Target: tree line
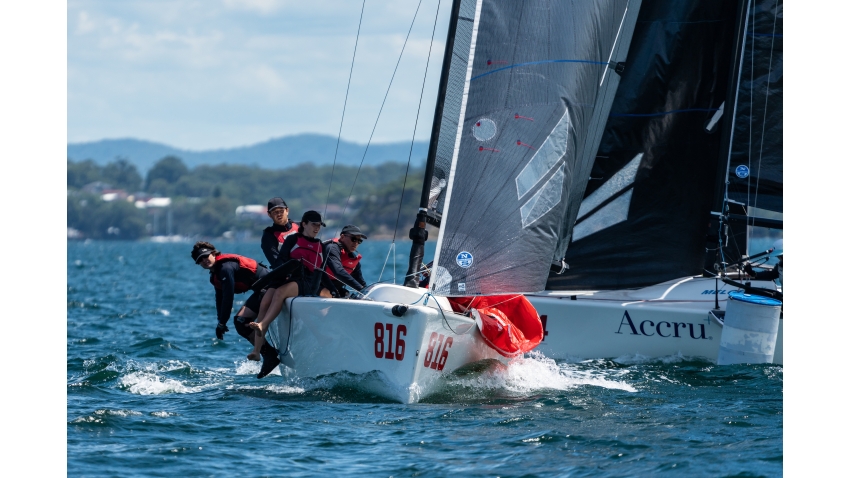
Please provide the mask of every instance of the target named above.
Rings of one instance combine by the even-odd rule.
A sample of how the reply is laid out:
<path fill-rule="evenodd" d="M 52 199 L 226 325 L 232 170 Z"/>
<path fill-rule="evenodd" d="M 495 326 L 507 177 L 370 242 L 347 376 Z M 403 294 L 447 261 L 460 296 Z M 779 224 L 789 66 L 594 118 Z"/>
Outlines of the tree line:
<path fill-rule="evenodd" d="M 358 224 L 367 234 L 392 235 L 397 220 L 402 189 L 405 179 L 406 163 L 389 163 L 359 168 L 347 166 L 316 166 L 309 163 L 277 170 L 241 165 L 203 165 L 190 169 L 178 157 L 168 156 L 158 161 L 143 177 L 132 163 L 122 157 L 102 166 L 91 160 L 78 161 L 68 160 L 68 227 L 79 231 L 83 237 L 97 239 L 138 239 L 153 235 L 172 234 L 200 237 L 217 237 L 229 231 L 239 234 L 247 232 L 256 236 L 272 222 L 267 218 L 238 218 L 235 212 L 239 205 L 260 204 L 265 205 L 269 198 L 279 196 L 288 202 L 291 220 L 297 221 L 305 210 L 315 209 L 321 212 L 328 206 L 325 222 L 332 228 L 350 223 Z M 398 231 L 404 237 L 418 205 L 424 169 L 416 168 L 408 171 Z M 166 208 L 137 208 L 134 203 L 151 197 L 170 197 L 171 205 Z M 110 201 L 102 199 L 105 190 L 121 190 L 130 196 L 129 201 L 120 197 Z"/>

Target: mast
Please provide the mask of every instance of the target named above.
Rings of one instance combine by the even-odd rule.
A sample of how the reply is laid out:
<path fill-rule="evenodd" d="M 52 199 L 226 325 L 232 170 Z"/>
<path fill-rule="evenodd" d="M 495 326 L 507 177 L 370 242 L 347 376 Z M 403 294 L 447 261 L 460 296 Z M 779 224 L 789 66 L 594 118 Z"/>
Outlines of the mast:
<path fill-rule="evenodd" d="M 438 92 L 427 159 L 420 204 L 413 227 L 409 231 L 409 237 L 413 242 L 410 253 L 409 266 L 404 282 L 405 286 L 414 288 L 418 287 L 417 275 L 421 267 L 424 254 L 424 246 L 429 236 L 425 225 L 429 222 L 439 227 L 439 218 L 428 216 L 428 205 L 430 197 L 431 181 L 434 173 L 437 151 L 437 145 L 439 138 L 450 68 L 459 13 L 462 0 L 453 0 Z"/>
<path fill-rule="evenodd" d="M 735 35 L 736 40 L 731 62 L 731 72 L 729 78 L 725 106 L 730 112 L 723 120 L 723 124 L 720 154 L 718 161 L 718 172 L 715 185 L 714 210 L 722 215 L 724 211 L 724 203 L 726 198 L 729 167 L 731 156 L 732 140 L 737 102 L 738 91 L 740 83 L 741 65 L 744 56 L 745 36 L 751 0 L 740 0 L 737 17 Z"/>

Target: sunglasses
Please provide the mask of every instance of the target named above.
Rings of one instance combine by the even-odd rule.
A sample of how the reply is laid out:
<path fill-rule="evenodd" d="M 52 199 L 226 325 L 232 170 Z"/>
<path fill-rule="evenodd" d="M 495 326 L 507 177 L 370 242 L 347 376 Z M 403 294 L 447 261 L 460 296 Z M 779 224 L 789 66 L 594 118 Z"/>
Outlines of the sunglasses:
<path fill-rule="evenodd" d="M 357 244 L 360 244 L 364 241 L 361 238 L 350 235 L 348 235 L 349 239 L 353 242 Z"/>

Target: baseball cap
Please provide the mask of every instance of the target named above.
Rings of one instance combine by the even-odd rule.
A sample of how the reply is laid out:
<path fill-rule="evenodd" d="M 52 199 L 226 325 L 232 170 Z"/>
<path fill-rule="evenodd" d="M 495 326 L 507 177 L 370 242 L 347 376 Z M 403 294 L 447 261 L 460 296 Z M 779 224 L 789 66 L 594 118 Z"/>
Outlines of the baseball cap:
<path fill-rule="evenodd" d="M 321 214 L 314 210 L 309 210 L 304 213 L 302 217 L 301 222 L 316 222 L 321 223 L 322 227 L 326 227 L 326 224 L 322 220 Z"/>
<path fill-rule="evenodd" d="M 286 203 L 282 198 L 278 197 L 272 197 L 268 202 L 268 212 L 270 212 L 274 209 L 279 208 L 286 208 L 288 207 Z"/>
<path fill-rule="evenodd" d="M 342 229 L 341 234 L 346 234 L 354 236 L 360 236 L 364 239 L 367 239 L 367 236 L 361 232 L 360 228 L 354 225 L 347 225 Z"/>
<path fill-rule="evenodd" d="M 203 248 L 198 249 L 193 249 L 191 255 L 194 260 L 197 265 L 201 259 L 217 251 L 215 249 Z"/>

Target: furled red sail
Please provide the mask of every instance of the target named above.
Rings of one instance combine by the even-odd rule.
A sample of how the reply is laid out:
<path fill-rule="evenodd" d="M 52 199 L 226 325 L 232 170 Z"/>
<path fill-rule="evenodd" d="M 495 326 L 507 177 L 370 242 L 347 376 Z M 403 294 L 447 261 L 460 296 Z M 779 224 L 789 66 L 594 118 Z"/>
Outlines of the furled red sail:
<path fill-rule="evenodd" d="M 532 350 L 540 343 L 543 337 L 543 327 L 536 310 L 523 295 L 499 295 L 497 296 L 449 297 L 449 301 L 454 311 L 462 313 L 470 311 L 475 320 L 484 339 L 487 344 L 502 355 L 508 357 L 513 357 Z"/>

